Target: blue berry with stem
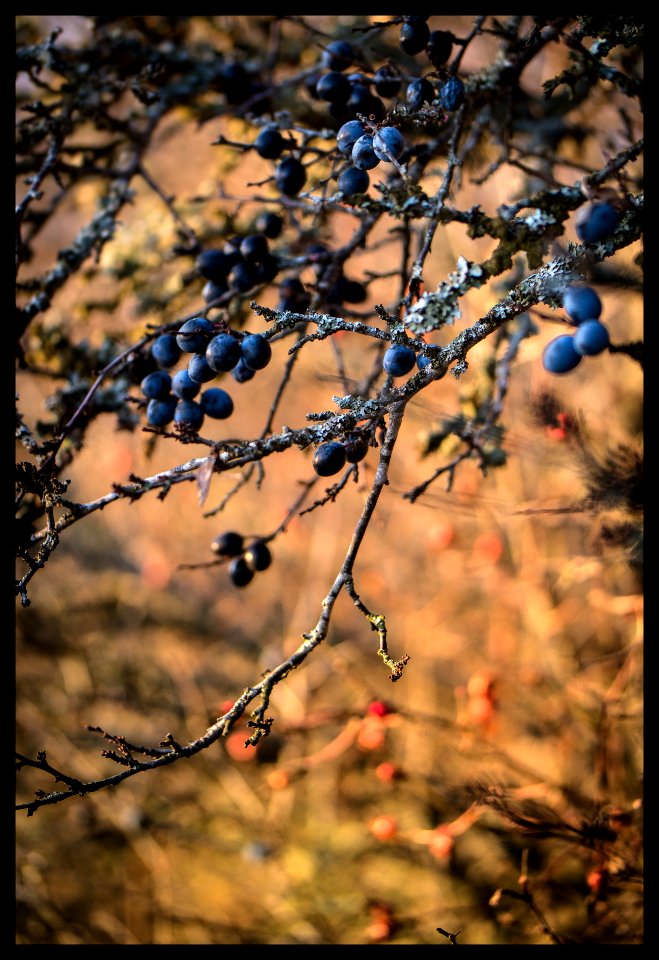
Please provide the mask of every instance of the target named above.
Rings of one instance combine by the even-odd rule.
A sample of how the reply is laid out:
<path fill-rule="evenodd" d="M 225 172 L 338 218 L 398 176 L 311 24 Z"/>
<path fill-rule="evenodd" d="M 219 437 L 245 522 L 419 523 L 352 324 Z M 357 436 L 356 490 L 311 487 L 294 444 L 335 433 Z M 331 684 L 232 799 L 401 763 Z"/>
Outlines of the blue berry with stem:
<path fill-rule="evenodd" d="M 206 349 L 205 356 L 209 366 L 217 372 L 227 372 L 234 368 L 241 358 L 241 350 L 240 345 L 237 340 L 229 334 L 219 334 L 210 341 Z"/>
<path fill-rule="evenodd" d="M 315 471 L 318 476 L 325 477 L 333 475 L 339 472 L 345 465 L 347 457 L 344 445 L 335 441 L 331 441 L 321 444 L 317 449 L 312 460 L 312 464 Z"/>
<path fill-rule="evenodd" d="M 352 86 L 346 77 L 340 72 L 336 71 L 332 71 L 320 77 L 316 86 L 316 91 L 320 99 L 333 103 L 346 104 L 352 92 Z"/>
<path fill-rule="evenodd" d="M 337 134 L 337 147 L 342 154 L 349 156 L 352 152 L 353 146 L 358 139 L 366 133 L 365 127 L 361 121 L 357 120 L 350 120 L 341 126 Z"/>
<path fill-rule="evenodd" d="M 232 266 L 235 261 L 235 255 L 228 254 L 224 250 L 212 249 L 208 249 L 199 254 L 195 262 L 196 269 L 204 278 L 219 284 L 225 281 Z"/>
<path fill-rule="evenodd" d="M 258 231 L 270 239 L 276 239 L 282 232 L 284 225 L 284 221 L 280 215 L 270 211 L 265 211 L 260 213 L 254 225 Z"/>
<path fill-rule="evenodd" d="M 416 362 L 416 355 L 414 350 L 401 344 L 395 344 L 386 351 L 383 358 L 383 367 L 386 373 L 393 377 L 399 377 L 404 376 L 411 371 Z"/>
<path fill-rule="evenodd" d="M 354 143 L 351 155 L 354 166 L 360 170 L 366 170 L 371 169 L 378 165 L 380 161 L 373 148 L 373 137 L 369 134 L 365 134 Z"/>
<path fill-rule="evenodd" d="M 249 544 L 244 553 L 245 561 L 250 568 L 255 571 L 262 571 L 268 568 L 272 562 L 272 555 L 267 545 L 262 539 L 258 539 Z"/>
<path fill-rule="evenodd" d="M 385 64 L 377 70 L 374 76 L 375 87 L 376 91 L 380 97 L 390 98 L 397 96 L 400 91 L 402 84 L 402 79 L 400 75 L 391 65 Z"/>
<path fill-rule="evenodd" d="M 174 413 L 174 422 L 197 431 L 201 428 L 204 420 L 204 412 L 199 404 L 195 400 L 187 399 L 182 399 L 177 404 Z"/>
<path fill-rule="evenodd" d="M 243 550 L 244 539 L 242 535 L 233 531 L 226 531 L 215 538 L 211 545 L 211 549 L 220 556 L 233 557 L 241 554 Z"/>
<path fill-rule="evenodd" d="M 392 162 L 392 158 L 397 160 L 401 155 L 405 147 L 405 141 L 403 136 L 397 128 L 389 126 L 384 126 L 373 136 L 373 149 L 377 157 L 383 161 Z"/>
<path fill-rule="evenodd" d="M 275 183 L 280 192 L 287 196 L 294 196 L 301 190 L 306 181 L 306 171 L 301 161 L 294 157 L 285 157 L 278 165 L 275 171 Z"/>
<path fill-rule="evenodd" d="M 208 305 L 223 297 L 228 291 L 228 284 L 224 281 L 218 284 L 208 279 L 202 290 L 202 295 L 204 302 Z"/>
<path fill-rule="evenodd" d="M 576 218 L 576 232 L 580 242 L 589 244 L 603 241 L 613 234 L 619 222 L 620 218 L 618 211 L 607 201 L 589 203 L 578 211 Z"/>
<path fill-rule="evenodd" d="M 204 317 L 197 317 L 187 321 L 180 327 L 176 338 L 177 344 L 182 352 L 199 353 L 204 351 L 210 337 L 214 331 L 212 323 Z"/>
<path fill-rule="evenodd" d="M 452 112 L 458 109 L 465 101 L 465 89 L 464 84 L 460 78 L 454 76 L 449 78 L 441 88 L 439 97 L 441 105 L 447 112 Z"/>
<path fill-rule="evenodd" d="M 172 386 L 172 379 L 168 373 L 164 371 L 156 371 L 147 375 L 141 382 L 140 387 L 143 394 L 147 399 L 163 400 L 169 396 Z"/>
<path fill-rule="evenodd" d="M 177 397 L 170 396 L 162 400 L 154 399 L 150 400 L 147 406 L 146 415 L 147 422 L 151 425 L 157 427 L 162 427 L 172 422 L 177 404 Z"/>
<path fill-rule="evenodd" d="M 579 324 L 586 320 L 599 318 L 602 311 L 602 303 L 596 291 L 590 287 L 583 285 L 571 285 L 565 291 L 563 297 L 563 306 L 573 324 Z"/>
<path fill-rule="evenodd" d="M 559 374 L 568 372 L 575 368 L 582 360 L 582 356 L 575 347 L 573 335 L 566 334 L 556 337 L 545 346 L 542 357 L 542 363 L 545 370 L 550 373 Z"/>
<path fill-rule="evenodd" d="M 246 235 L 241 241 L 240 252 L 243 258 L 247 261 L 258 263 L 262 262 L 269 254 L 269 246 L 267 238 L 261 233 Z"/>
<path fill-rule="evenodd" d="M 229 275 L 228 280 L 229 288 L 239 293 L 245 293 L 258 284 L 258 272 L 255 264 L 242 260 L 233 266 Z"/>
<path fill-rule="evenodd" d="M 599 354 L 608 348 L 610 341 L 608 330 L 598 319 L 589 319 L 582 322 L 579 326 L 574 335 L 574 346 L 578 353 L 588 356 L 594 356 Z"/>
<path fill-rule="evenodd" d="M 269 341 L 261 334 L 250 334 L 243 338 L 240 344 L 241 358 L 245 365 L 256 371 L 262 369 L 268 365 L 271 359 L 272 351 Z"/>
<path fill-rule="evenodd" d="M 337 71 L 341 72 L 349 68 L 355 61 L 358 57 L 357 51 L 350 43 L 344 40 L 331 41 L 321 54 L 321 65 L 331 71 Z"/>
<path fill-rule="evenodd" d="M 278 159 L 281 155 L 286 145 L 284 139 L 276 126 L 272 125 L 268 125 L 261 130 L 254 142 L 254 148 L 259 155 L 265 159 Z"/>
<path fill-rule="evenodd" d="M 161 335 L 154 340 L 151 346 L 151 355 L 160 368 L 169 368 L 175 366 L 179 359 L 181 352 L 174 334 L 167 334 Z"/>
<path fill-rule="evenodd" d="M 202 385 L 191 378 L 187 369 L 184 369 L 177 372 L 172 379 L 171 389 L 173 394 L 181 400 L 192 400 L 198 393 Z"/>
<path fill-rule="evenodd" d="M 231 397 L 227 392 L 220 388 L 209 388 L 202 393 L 199 402 L 203 413 L 214 419 L 227 419 L 233 413 L 234 407 L 233 401 Z"/>
<path fill-rule="evenodd" d="M 430 37 L 430 31 L 428 25 L 422 17 L 410 17 L 401 27 L 399 38 L 399 44 L 402 50 L 409 55 L 416 55 L 425 49 Z"/>
<path fill-rule="evenodd" d="M 338 189 L 348 198 L 359 194 L 367 193 L 370 183 L 370 179 L 366 170 L 360 170 L 354 166 L 350 166 L 339 175 L 337 182 Z"/>
<path fill-rule="evenodd" d="M 410 108 L 416 110 L 421 108 L 425 102 L 431 103 L 435 97 L 435 89 L 432 83 L 424 77 L 413 81 L 409 83 L 406 89 L 406 101 Z"/>

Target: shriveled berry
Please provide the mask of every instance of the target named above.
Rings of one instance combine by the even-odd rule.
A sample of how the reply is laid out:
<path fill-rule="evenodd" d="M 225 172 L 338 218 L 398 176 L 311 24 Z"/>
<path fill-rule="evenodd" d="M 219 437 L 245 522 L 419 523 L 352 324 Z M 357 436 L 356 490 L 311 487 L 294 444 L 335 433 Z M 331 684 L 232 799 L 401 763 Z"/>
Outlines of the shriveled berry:
<path fill-rule="evenodd" d="M 335 441 L 331 441 L 322 444 L 318 447 L 313 457 L 312 464 L 317 475 L 324 477 L 333 475 L 337 473 L 344 467 L 347 458 L 344 445 Z"/>
<path fill-rule="evenodd" d="M 443 108 L 447 111 L 451 112 L 456 110 L 465 102 L 465 89 L 462 80 L 458 77 L 453 77 L 449 78 L 441 88 L 440 93 L 440 101 Z"/>

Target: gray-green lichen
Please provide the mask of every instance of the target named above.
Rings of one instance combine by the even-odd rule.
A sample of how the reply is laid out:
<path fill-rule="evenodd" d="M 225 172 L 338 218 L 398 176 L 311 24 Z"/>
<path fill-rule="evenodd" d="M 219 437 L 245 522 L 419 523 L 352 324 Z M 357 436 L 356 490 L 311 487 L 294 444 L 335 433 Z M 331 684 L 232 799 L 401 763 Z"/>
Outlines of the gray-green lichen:
<path fill-rule="evenodd" d="M 404 326 L 413 333 L 422 334 L 453 323 L 460 315 L 459 299 L 471 288 L 480 287 L 484 281 L 484 274 L 481 266 L 460 256 L 457 261 L 457 270 L 450 274 L 447 281 L 442 281 L 436 291 L 422 295 L 403 319 Z"/>

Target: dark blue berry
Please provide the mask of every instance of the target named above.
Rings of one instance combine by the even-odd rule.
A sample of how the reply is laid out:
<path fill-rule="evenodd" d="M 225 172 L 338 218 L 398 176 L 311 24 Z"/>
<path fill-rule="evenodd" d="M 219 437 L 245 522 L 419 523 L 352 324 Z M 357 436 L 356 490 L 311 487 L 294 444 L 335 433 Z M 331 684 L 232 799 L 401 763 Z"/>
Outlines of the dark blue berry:
<path fill-rule="evenodd" d="M 227 392 L 220 388 L 209 388 L 202 393 L 200 399 L 200 406 L 203 412 L 210 417 L 216 419 L 226 419 L 232 415 L 234 408 L 233 400 Z"/>
<path fill-rule="evenodd" d="M 578 324 L 589 319 L 597 319 L 601 316 L 602 306 L 601 301 L 595 290 L 588 286 L 569 286 L 565 291 L 563 298 L 563 306 L 573 324 Z"/>
<path fill-rule="evenodd" d="M 239 587 L 243 587 L 250 583 L 254 576 L 254 572 L 247 564 L 244 556 L 239 556 L 230 561 L 228 569 L 229 577 L 234 586 Z"/>
<path fill-rule="evenodd" d="M 229 288 L 240 293 L 245 293 L 254 287 L 258 282 L 258 273 L 255 264 L 244 261 L 240 261 L 234 265 L 229 274 L 228 280 Z"/>
<path fill-rule="evenodd" d="M 208 280 L 204 286 L 202 292 L 202 297 L 207 305 L 212 303 L 226 294 L 229 288 L 227 284 L 224 280 L 219 284 L 212 281 Z"/>
<path fill-rule="evenodd" d="M 243 383 L 252 379 L 255 375 L 255 371 L 247 366 L 242 359 L 241 359 L 235 367 L 231 371 L 232 377 L 239 383 Z"/>
<path fill-rule="evenodd" d="M 254 142 L 254 147 L 256 151 L 262 158 L 269 159 L 278 159 L 285 148 L 285 143 L 284 139 L 276 126 L 272 125 L 268 125 L 261 130 Z"/>
<path fill-rule="evenodd" d="M 383 103 L 378 97 L 374 96 L 366 86 L 362 85 L 355 85 L 347 102 L 347 106 L 350 112 L 354 114 L 361 114 L 368 117 L 373 117 L 378 121 L 382 120 L 386 114 L 386 109 Z"/>
<path fill-rule="evenodd" d="M 278 214 L 268 211 L 263 211 L 258 217 L 255 223 L 256 229 L 270 239 L 275 239 L 281 234 L 284 226 L 284 221 Z"/>
<path fill-rule="evenodd" d="M 163 400 L 152 399 L 147 406 L 146 415 L 147 421 L 150 425 L 160 427 L 164 426 L 173 420 L 176 407 L 178 401 L 176 397 L 170 396 Z"/>
<path fill-rule="evenodd" d="M 374 77 L 376 91 L 379 96 L 389 98 L 397 96 L 402 86 L 402 79 L 397 71 L 392 67 L 388 65 L 384 65 L 377 70 Z"/>
<path fill-rule="evenodd" d="M 209 341 L 205 354 L 206 359 L 211 368 L 218 372 L 228 372 L 237 364 L 241 357 L 241 351 L 239 341 L 229 334 L 220 334 Z"/>
<path fill-rule="evenodd" d="M 443 108 L 447 111 L 451 112 L 456 110 L 465 102 L 465 89 L 462 80 L 458 77 L 453 77 L 449 78 L 441 88 L 440 93 L 440 101 Z"/>
<path fill-rule="evenodd" d="M 280 268 L 280 263 L 276 256 L 267 254 L 260 263 L 256 264 L 257 283 L 269 283 L 275 278 Z"/>
<path fill-rule="evenodd" d="M 333 71 L 320 77 L 316 87 L 316 91 L 320 99 L 334 103 L 347 103 L 352 91 L 352 87 L 350 83 L 344 75 L 337 71 Z"/>
<path fill-rule="evenodd" d="M 358 194 L 364 194 L 368 190 L 370 182 L 368 173 L 364 170 L 360 170 L 352 165 L 340 174 L 337 184 L 339 190 L 348 197 Z"/>
<path fill-rule="evenodd" d="M 317 475 L 324 477 L 333 475 L 337 473 L 344 467 L 347 458 L 344 445 L 338 442 L 332 441 L 321 444 L 317 449 L 314 455 L 312 462 L 313 467 Z"/>
<path fill-rule="evenodd" d="M 286 157 L 280 162 L 275 171 L 275 183 L 280 192 L 287 196 L 293 196 L 301 190 L 306 181 L 306 170 L 302 163 L 296 157 Z"/>
<path fill-rule="evenodd" d="M 151 348 L 151 355 L 158 365 L 160 367 L 168 368 L 176 365 L 180 357 L 181 352 L 174 334 L 162 334 L 153 341 Z"/>
<path fill-rule="evenodd" d="M 425 354 L 419 353 L 416 360 L 417 366 L 419 370 L 423 370 L 432 363 L 431 358 Z"/>
<path fill-rule="evenodd" d="M 266 569 L 271 565 L 272 557 L 270 550 L 263 540 L 255 540 L 246 549 L 244 555 L 247 564 L 253 571 L 262 571 Z"/>
<path fill-rule="evenodd" d="M 423 77 L 409 83 L 406 89 L 406 99 L 407 103 L 412 109 L 416 110 L 422 107 L 424 102 L 432 102 L 435 97 L 435 89 L 432 83 Z"/>
<path fill-rule="evenodd" d="M 345 449 L 347 462 L 352 463 L 356 463 L 362 461 L 368 453 L 369 445 L 368 437 L 361 433 L 352 433 L 343 444 Z"/>
<path fill-rule="evenodd" d="M 354 48 L 349 42 L 343 40 L 339 40 L 328 43 L 321 56 L 321 65 L 331 71 L 344 71 L 354 63 L 358 55 Z"/>
<path fill-rule="evenodd" d="M 355 142 L 366 133 L 363 123 L 357 120 L 350 120 L 341 126 L 337 134 L 337 145 L 340 152 L 348 157 L 351 153 Z"/>
<path fill-rule="evenodd" d="M 182 400 L 191 400 L 197 395 L 200 389 L 200 383 L 192 379 L 189 374 L 187 369 L 178 371 L 173 377 L 171 389 L 173 394 Z"/>
<path fill-rule="evenodd" d="M 204 354 L 193 354 L 189 361 L 187 370 L 190 379 L 199 384 L 208 382 L 216 378 L 217 373 L 208 365 Z"/>
<path fill-rule="evenodd" d="M 192 353 L 199 353 L 204 351 L 210 335 L 212 335 L 214 329 L 212 323 L 205 318 L 199 317 L 188 320 L 180 327 L 176 338 L 177 344 L 181 351 Z"/>
<path fill-rule="evenodd" d="M 269 253 L 269 247 L 267 239 L 263 234 L 251 234 L 244 237 L 240 246 L 240 252 L 243 258 L 247 261 L 258 263 L 262 262 Z"/>
<path fill-rule="evenodd" d="M 240 346 L 243 363 L 253 370 L 260 370 L 267 366 L 271 359 L 272 351 L 269 341 L 262 334 L 250 334 L 242 339 Z"/>
<path fill-rule="evenodd" d="M 405 147 L 405 142 L 403 136 L 397 128 L 389 126 L 384 126 L 373 136 L 373 148 L 376 155 L 380 160 L 384 161 L 391 162 L 391 158 L 398 159 L 402 153 Z"/>
<path fill-rule="evenodd" d="M 373 138 L 370 134 L 365 134 L 358 139 L 353 146 L 351 157 L 354 166 L 361 170 L 366 170 L 371 169 L 378 165 L 380 160 L 376 155 L 373 148 Z"/>
<path fill-rule="evenodd" d="M 581 323 L 574 335 L 574 346 L 578 353 L 582 355 L 593 356 L 600 354 L 609 346 L 610 342 L 609 334 L 607 329 L 598 319 L 588 319 Z"/>
<path fill-rule="evenodd" d="M 592 202 L 581 210 L 577 216 L 576 227 L 577 236 L 582 243 L 596 243 L 605 240 L 616 230 L 620 217 L 615 208 L 609 202 Z"/>
<path fill-rule="evenodd" d="M 239 104 L 245 101 L 251 93 L 252 85 L 249 76 L 243 66 L 237 62 L 228 62 L 221 68 L 219 79 L 219 86 L 224 93 L 229 104 Z"/>
<path fill-rule="evenodd" d="M 424 20 L 419 17 L 411 18 L 401 26 L 399 41 L 400 46 L 403 51 L 409 55 L 415 55 L 421 52 L 426 46 L 430 36 L 430 32 L 428 27 Z"/>
<path fill-rule="evenodd" d="M 542 362 L 544 369 L 549 372 L 558 374 L 567 372 L 573 369 L 581 362 L 582 356 L 575 348 L 573 335 L 560 335 L 548 343 L 543 351 Z"/>
<path fill-rule="evenodd" d="M 197 431 L 201 428 L 204 420 L 204 413 L 200 405 L 196 401 L 189 399 L 181 399 L 176 406 L 174 414 L 174 422 L 191 428 Z"/>
<path fill-rule="evenodd" d="M 306 291 L 301 281 L 296 277 L 289 277 L 282 281 L 279 288 L 279 295 L 280 299 L 278 304 L 277 309 L 281 311 L 289 311 L 299 313 L 304 313 L 308 308 L 310 304 L 310 296 Z"/>
<path fill-rule="evenodd" d="M 244 540 L 243 536 L 233 531 L 227 531 L 217 536 L 211 545 L 211 549 L 220 556 L 233 557 L 242 553 Z"/>
<path fill-rule="evenodd" d="M 400 377 L 405 375 L 411 371 L 416 362 L 416 356 L 415 351 L 410 348 L 399 344 L 390 347 L 385 353 L 383 359 L 383 367 L 386 373 L 393 377 Z"/>
<path fill-rule="evenodd" d="M 445 63 L 449 59 L 451 52 L 454 39 L 453 34 L 446 31 L 436 30 L 431 32 L 427 45 L 426 51 L 429 59 L 433 66 L 438 67 Z"/>
<path fill-rule="evenodd" d="M 225 280 L 235 260 L 222 250 L 210 249 L 202 252 L 197 258 L 195 264 L 199 273 L 205 278 L 219 284 Z"/>

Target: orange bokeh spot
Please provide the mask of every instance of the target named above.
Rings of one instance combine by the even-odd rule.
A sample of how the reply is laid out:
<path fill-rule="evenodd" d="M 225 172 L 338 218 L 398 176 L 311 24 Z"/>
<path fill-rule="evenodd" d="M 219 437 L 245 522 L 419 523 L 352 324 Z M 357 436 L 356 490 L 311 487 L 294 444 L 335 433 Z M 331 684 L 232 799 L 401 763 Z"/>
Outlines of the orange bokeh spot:
<path fill-rule="evenodd" d="M 428 848 L 431 855 L 440 860 L 448 857 L 452 852 L 454 845 L 454 840 L 443 828 L 439 828 L 429 842 Z"/>
<path fill-rule="evenodd" d="M 369 716 L 362 724 L 356 738 L 356 744 L 361 750 L 368 751 L 372 751 L 378 749 L 384 745 L 385 739 L 385 727 L 380 717 Z"/>
<path fill-rule="evenodd" d="M 399 770 L 393 763 L 386 761 L 378 765 L 375 770 L 375 774 L 378 779 L 383 782 L 392 782 L 399 774 Z"/>
<path fill-rule="evenodd" d="M 426 533 L 424 539 L 424 543 L 427 550 L 438 552 L 444 550 L 452 543 L 455 538 L 455 528 L 452 522 L 448 518 L 431 526 Z"/>
<path fill-rule="evenodd" d="M 248 762 L 254 760 L 256 753 L 256 746 L 251 745 L 245 746 L 246 737 L 244 732 L 237 731 L 229 735 L 225 741 L 225 745 L 227 752 L 232 759 L 241 762 Z"/>
<path fill-rule="evenodd" d="M 266 781 L 270 788 L 276 790 L 285 789 L 290 783 L 290 778 L 288 773 L 282 769 L 273 769 L 266 775 Z"/>
<path fill-rule="evenodd" d="M 473 559 L 483 562 L 494 564 L 499 560 L 503 552 L 503 542 L 497 533 L 493 532 L 488 532 L 477 537 L 473 545 Z"/>
<path fill-rule="evenodd" d="M 369 824 L 369 829 L 373 836 L 377 839 L 384 842 L 392 839 L 397 835 L 398 827 L 396 819 L 387 815 L 381 815 L 371 820 Z"/>

